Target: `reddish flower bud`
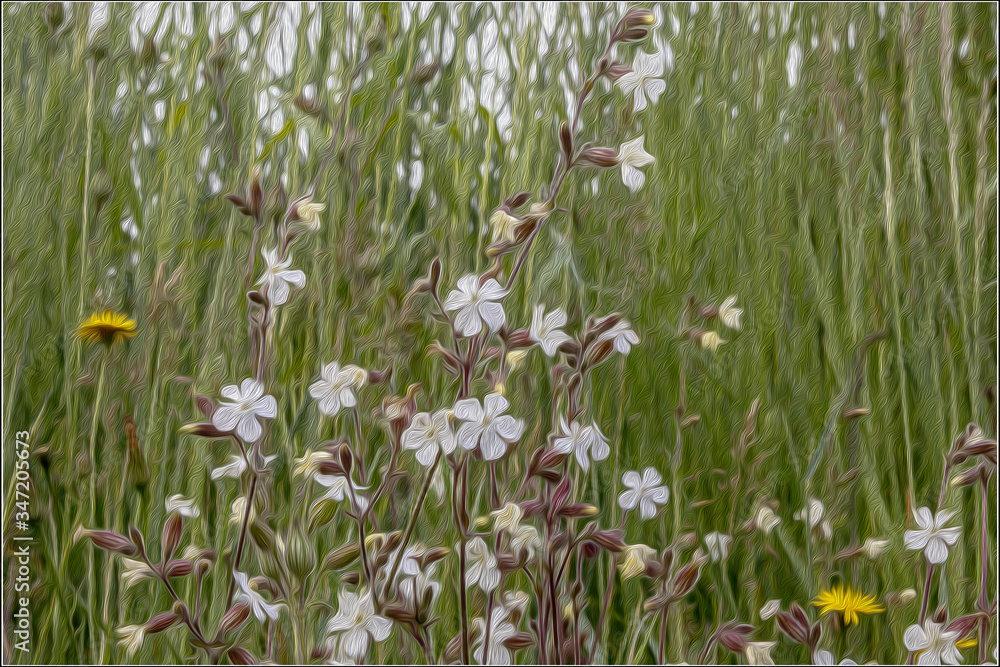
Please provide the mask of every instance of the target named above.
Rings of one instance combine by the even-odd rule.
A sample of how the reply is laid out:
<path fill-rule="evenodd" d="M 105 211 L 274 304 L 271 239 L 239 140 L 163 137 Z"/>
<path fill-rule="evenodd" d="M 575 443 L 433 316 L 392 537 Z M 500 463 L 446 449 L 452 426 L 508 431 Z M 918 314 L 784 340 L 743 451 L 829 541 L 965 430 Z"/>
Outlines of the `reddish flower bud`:
<path fill-rule="evenodd" d="M 100 548 L 128 556 L 134 556 L 139 554 L 139 549 L 126 537 L 112 531 L 88 530 L 80 526 L 76 531 L 74 535 L 74 541 L 84 538 L 90 539 L 94 544 Z"/>

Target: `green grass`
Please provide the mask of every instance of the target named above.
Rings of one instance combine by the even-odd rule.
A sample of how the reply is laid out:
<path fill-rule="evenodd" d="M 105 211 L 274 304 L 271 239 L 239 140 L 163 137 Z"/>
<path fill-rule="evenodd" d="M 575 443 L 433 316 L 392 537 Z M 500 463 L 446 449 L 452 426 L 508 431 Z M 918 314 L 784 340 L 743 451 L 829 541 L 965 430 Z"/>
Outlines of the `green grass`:
<path fill-rule="evenodd" d="M 169 595 L 148 583 L 124 591 L 116 561 L 72 536 L 77 524 L 159 536 L 166 497 L 178 493 L 198 500 L 203 518 L 188 524 L 182 544 L 233 547 L 236 529 L 228 523 L 237 483 L 212 483 L 208 473 L 230 455 L 228 444 L 179 434 L 180 426 L 201 418 L 194 401 L 251 374 L 244 279 L 252 229 L 222 195 L 243 190 L 254 165 L 263 167 L 266 193 L 283 173 L 289 200 L 310 187 L 331 139 L 329 129 L 291 104 L 307 84 L 333 118 L 369 27 L 385 18 L 385 47 L 371 59 L 345 105 L 355 143 L 341 144 L 318 181 L 317 199 L 327 204 L 322 230 L 295 246 L 295 264 L 309 280 L 278 316 L 269 388 L 280 404 L 266 446 L 279 456 L 269 491 L 275 526 L 284 531 L 304 507 L 291 459 L 352 426 L 346 417 L 322 420 L 306 389 L 329 360 L 393 370 L 392 392 L 422 383 L 421 409 L 450 406 L 456 384 L 424 350 L 448 331 L 428 317 L 428 303 L 403 308 L 404 295 L 439 255 L 445 291 L 467 272 L 486 270 L 490 213 L 509 195 L 548 183 L 558 158 L 557 127 L 567 114 L 563 85 L 590 71 L 617 14 L 609 6 L 560 6 L 550 35 L 531 6 L 436 6 L 404 27 L 400 6 L 365 5 L 358 20 L 345 6 L 323 4 L 302 18 L 290 72 L 271 81 L 264 48 L 286 9 L 262 4 L 239 15 L 224 62 L 222 94 L 202 73 L 215 64 L 209 7 L 194 5 L 187 28 L 172 5 L 152 15 L 159 46 L 129 41 L 137 10 L 115 4 L 93 42 L 88 37 L 88 8 L 75 5 L 55 31 L 45 25 L 45 6 L 4 4 L 4 442 L 31 430 L 34 651 L 4 655 L 16 662 L 94 662 L 107 635 L 106 663 L 127 660 L 112 631 L 170 608 Z M 616 169 L 573 173 L 559 201 L 568 210 L 547 220 L 506 309 L 509 321 L 526 328 L 535 302 L 565 308 L 574 332 L 589 315 L 622 311 L 642 339 L 632 352 L 598 368 L 586 393 L 587 409 L 611 440 L 612 456 L 579 481 L 607 524 L 617 520 L 621 473 L 653 464 L 675 492 L 659 521 L 628 525 L 627 540 L 664 548 L 675 535 L 721 531 L 736 537 L 726 570 L 708 566 L 696 588 L 674 611 L 667 658 L 693 662 L 719 619 L 761 624 L 757 639 L 778 638 L 778 629 L 756 615 L 768 598 L 804 604 L 830 582 L 845 581 L 879 597 L 923 584 L 923 559 L 901 545 L 911 505 L 935 505 L 947 448 L 970 421 L 996 436 L 997 309 L 996 10 L 987 5 L 893 5 L 720 6 L 663 5 L 655 39 L 669 41 L 674 63 L 659 103 L 636 115 L 618 88 L 598 85 L 582 116 L 581 139 L 612 147 L 641 134 L 655 161 L 639 194 L 630 195 Z M 964 488 L 949 490 L 946 505 L 959 511 L 964 531 L 933 594 L 955 617 L 972 611 L 979 589 L 979 496 Z M 553 389 L 543 356 L 533 351 L 506 386 L 513 410 L 529 427 L 511 467 L 519 470 L 548 433 Z M 867 619 L 839 639 L 828 630 L 823 646 L 861 662 L 903 660 L 902 629 L 915 621 L 920 601 Z M 654 662 L 658 629 L 635 613 L 643 583 L 628 581 L 611 604 L 607 661 Z M 713 354 L 678 339 L 680 314 L 689 296 L 714 304 L 732 293 L 745 310 L 744 326 Z M 511 66 L 504 93 L 510 119 L 493 106 L 462 103 L 463 78 L 477 92 L 484 73 L 469 62 L 467 44 L 490 32 Z M 89 312 L 108 306 L 134 315 L 141 331 L 129 344 L 111 350 L 103 392 L 98 391 L 102 349 L 84 347 L 72 334 Z M 403 456 L 408 477 L 378 517 L 381 525 L 402 529 L 422 477 L 411 455 Z M 147 640 L 136 662 L 205 659 L 174 629 Z M 824 500 L 834 537 L 807 550 L 802 525 L 791 517 L 811 496 Z M 386 465 L 386 434 L 369 416 L 390 392 L 374 386 L 360 395 L 372 470 Z M 449 558 L 433 641 L 439 652 L 458 629 L 453 558 Z M 455 547 L 447 499 L 435 506 L 433 496 L 415 539 Z M 139 491 L 125 476 L 127 416 L 133 418 L 152 479 Z M 413 70 L 440 55 L 442 22 L 454 32 L 453 56 L 425 86 L 406 83 Z M 781 526 L 768 538 L 739 530 L 763 499 L 777 500 Z M 833 554 L 870 536 L 893 540 L 879 560 L 833 561 Z M 420 658 L 401 629 L 369 655 L 387 663 Z M 741 464 L 732 456 L 747 412 L 758 397 L 757 441 Z M 603 557 L 585 579 L 589 623 L 594 625 L 608 565 Z M 227 574 L 218 566 L 205 592 L 212 628 L 224 610 Z M 259 92 L 275 85 L 283 119 L 276 129 L 258 117 Z M 321 555 L 341 545 L 350 534 L 346 518 L 313 536 Z M 14 448 L 4 445 L 5 531 L 12 532 Z M 700 416 L 675 450 L 681 372 L 687 411 Z M 779 663 L 806 660 L 805 650 L 781 639 L 773 655 Z M 786 64 L 793 40 L 804 54 L 796 86 L 789 87 Z M 251 623 L 241 642 L 261 656 L 267 632 Z M 329 610 L 313 616 L 305 633 L 319 643 Z M 332 576 L 319 586 L 319 599 L 334 603 L 338 586 Z M 659 41 L 618 49 L 623 63 Z M 307 35 L 309 19 L 323 25 L 313 53 Z M 423 166 L 419 189 L 407 185 L 415 160 Z M 839 412 L 868 407 L 867 416 L 847 422 Z M 996 562 L 996 525 L 989 527 L 990 560 Z M 4 586 L 11 595 L 13 560 L 6 561 Z M 139 228 L 135 239 L 122 230 L 126 219 Z"/>

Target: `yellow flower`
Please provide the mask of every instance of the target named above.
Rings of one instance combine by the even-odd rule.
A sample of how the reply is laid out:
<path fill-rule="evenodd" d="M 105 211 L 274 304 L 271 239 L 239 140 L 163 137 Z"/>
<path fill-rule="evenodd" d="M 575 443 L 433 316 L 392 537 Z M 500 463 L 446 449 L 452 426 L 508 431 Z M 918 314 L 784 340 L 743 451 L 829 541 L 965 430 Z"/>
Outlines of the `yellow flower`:
<path fill-rule="evenodd" d="M 134 337 L 137 333 L 136 321 L 123 314 L 107 310 L 100 313 L 95 313 L 77 329 L 76 335 L 88 343 L 102 342 L 109 345 L 125 339 Z"/>
<path fill-rule="evenodd" d="M 884 608 L 878 605 L 874 596 L 863 594 L 841 586 L 837 586 L 829 591 L 821 591 L 812 604 L 822 608 L 821 614 L 833 611 L 841 613 L 843 617 L 845 625 L 857 624 L 859 620 L 858 613 L 870 614 L 883 612 Z"/>

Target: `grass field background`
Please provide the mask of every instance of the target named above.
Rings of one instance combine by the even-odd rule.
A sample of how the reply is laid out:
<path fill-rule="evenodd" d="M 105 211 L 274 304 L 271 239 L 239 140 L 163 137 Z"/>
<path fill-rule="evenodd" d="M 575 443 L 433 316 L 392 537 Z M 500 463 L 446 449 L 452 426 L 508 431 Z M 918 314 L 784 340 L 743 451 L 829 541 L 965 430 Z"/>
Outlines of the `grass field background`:
<path fill-rule="evenodd" d="M 249 375 L 245 282 L 251 226 L 223 196 L 243 189 L 256 165 L 268 193 L 281 178 L 289 198 L 300 196 L 320 173 L 316 198 L 326 204 L 322 229 L 295 248 L 308 282 L 277 318 L 271 391 L 279 401 L 266 449 L 279 456 L 270 494 L 280 526 L 304 511 L 291 460 L 352 424 L 321 418 L 306 389 L 329 360 L 393 370 L 393 392 L 420 381 L 423 407 L 437 409 L 453 399 L 454 383 L 424 351 L 447 333 L 420 309 L 401 307 L 413 283 L 439 255 L 447 290 L 464 274 L 486 269 L 490 214 L 508 195 L 547 184 L 558 159 L 558 124 L 570 115 L 568 90 L 590 71 L 622 9 L 613 5 L 256 5 L 232 11 L 201 5 L 65 7 L 61 22 L 47 5 L 4 5 L 4 530 L 11 531 L 13 433 L 31 430 L 35 651 L 4 653 L 16 662 L 124 662 L 113 629 L 170 608 L 168 595 L 149 583 L 124 590 L 115 560 L 72 536 L 80 523 L 124 532 L 129 523 L 158 536 L 168 495 L 196 498 L 203 516 L 186 528 L 185 542 L 232 547 L 236 528 L 228 522 L 238 483 L 211 482 L 209 472 L 229 458 L 228 445 L 180 434 L 180 426 L 200 419 L 194 400 Z M 630 194 L 616 169 L 573 174 L 560 201 L 569 209 L 547 221 L 507 310 L 508 320 L 526 328 L 535 302 L 565 308 L 572 322 L 618 310 L 630 320 L 642 343 L 598 370 L 588 391 L 592 414 L 610 438 L 612 455 L 581 480 L 607 524 L 617 521 L 621 473 L 653 464 L 675 492 L 659 521 L 629 524 L 626 540 L 662 546 L 679 533 L 719 531 L 737 536 L 725 568 L 713 564 L 671 620 L 668 659 L 693 663 L 719 614 L 761 625 L 759 639 L 779 636 L 756 613 L 769 598 L 805 603 L 839 580 L 877 596 L 923 586 L 923 558 L 901 545 L 912 507 L 936 503 L 947 448 L 970 421 L 996 435 L 997 308 L 996 11 L 994 5 L 656 5 L 657 25 L 644 45 L 618 48 L 627 65 L 636 49 L 664 53 L 666 93 L 640 115 L 617 87 L 599 84 L 582 117 L 581 138 L 614 147 L 641 134 L 655 160 L 639 193 Z M 979 495 L 965 488 L 949 490 L 946 505 L 958 511 L 964 532 L 933 595 L 956 616 L 971 611 L 979 590 Z M 918 612 L 914 604 L 891 608 L 828 640 L 836 655 L 888 663 L 905 659 L 901 636 Z M 652 662 L 656 629 L 638 613 L 642 582 L 629 580 L 610 606 L 608 662 Z M 679 316 L 689 296 L 715 304 L 732 293 L 745 310 L 744 326 L 713 354 L 678 339 Z M 531 353 L 505 389 L 532 446 L 547 436 L 552 392 L 543 355 Z M 383 40 L 344 105 L 349 128 L 321 173 L 330 132 L 292 102 L 303 91 L 335 117 L 366 38 Z M 111 351 L 102 377 L 103 347 L 82 345 L 73 332 L 92 311 L 110 307 L 134 316 L 140 335 Z M 190 661 L 201 655 L 175 630 L 148 639 L 134 661 Z M 824 502 L 834 536 L 807 549 L 802 523 L 791 518 L 812 496 Z M 420 541 L 454 547 L 447 501 L 432 501 L 416 531 Z M 126 417 L 133 419 L 150 472 L 148 486 L 136 488 L 126 471 Z M 456 632 L 453 564 L 448 560 L 434 641 L 442 647 Z M 421 478 L 410 456 L 410 472 L 379 521 L 402 528 Z M 768 537 L 739 533 L 762 498 L 776 499 L 783 524 Z M 893 541 L 877 560 L 835 561 L 834 554 L 871 536 Z M 746 414 L 759 397 L 758 441 L 744 462 L 733 454 Z M 687 411 L 701 416 L 677 446 L 676 410 L 683 371 Z M 411 658 L 398 632 L 371 654 L 388 663 Z M 222 567 L 206 592 L 211 616 L 222 612 L 227 581 Z M 321 554 L 343 543 L 350 529 L 334 524 L 316 539 Z M 780 642 L 773 655 L 779 663 L 808 659 L 801 647 Z M 389 392 L 374 386 L 360 395 L 365 419 Z M 596 565 L 586 597 L 601 600 L 607 559 Z M 245 645 L 262 650 L 266 632 L 258 625 L 244 631 Z M 368 452 L 384 447 L 384 432 L 367 420 Z M 412 83 L 412 73 L 432 62 L 441 67 L 429 82 Z M 320 640 L 326 616 L 318 613 L 306 633 Z M 320 587 L 332 604 L 338 590 L 333 576 Z M 840 419 L 843 408 L 868 408 L 859 419 Z M 996 562 L 996 524 L 990 529 L 990 560 Z"/>

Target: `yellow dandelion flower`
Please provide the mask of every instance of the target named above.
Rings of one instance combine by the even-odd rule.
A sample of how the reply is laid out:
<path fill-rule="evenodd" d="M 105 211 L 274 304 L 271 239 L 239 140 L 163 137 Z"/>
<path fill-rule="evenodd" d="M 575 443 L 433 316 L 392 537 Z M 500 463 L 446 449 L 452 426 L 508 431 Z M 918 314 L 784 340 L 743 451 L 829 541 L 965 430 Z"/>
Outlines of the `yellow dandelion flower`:
<path fill-rule="evenodd" d="M 102 312 L 93 314 L 75 331 L 78 337 L 89 343 L 101 342 L 110 345 L 137 335 L 137 323 L 126 315 L 112 311 L 107 310 Z"/>
<path fill-rule="evenodd" d="M 822 591 L 812 603 L 821 608 L 821 615 L 831 611 L 838 612 L 842 615 L 845 625 L 857 624 L 859 620 L 859 614 L 871 614 L 883 612 L 884 608 L 878 605 L 874 596 L 863 594 L 841 586 L 835 586 L 831 591 Z"/>

